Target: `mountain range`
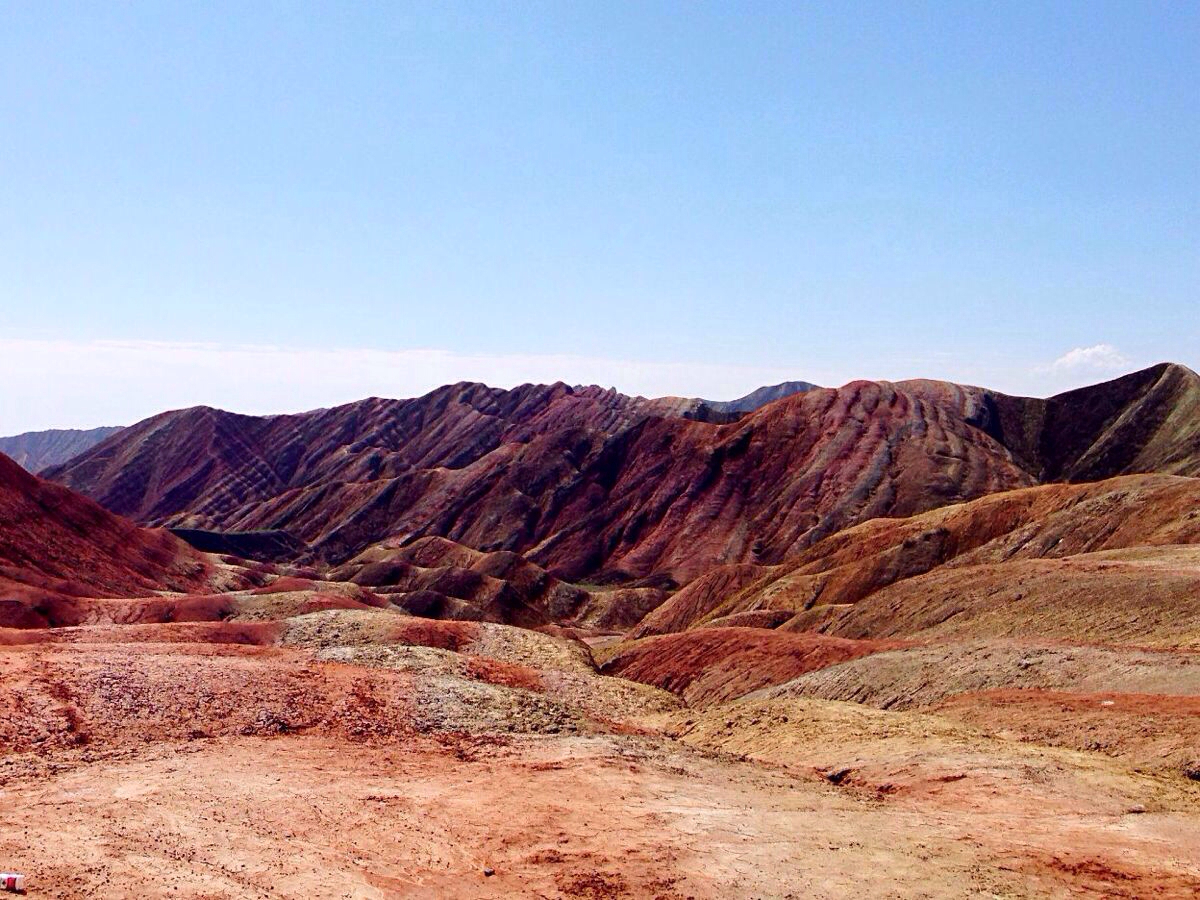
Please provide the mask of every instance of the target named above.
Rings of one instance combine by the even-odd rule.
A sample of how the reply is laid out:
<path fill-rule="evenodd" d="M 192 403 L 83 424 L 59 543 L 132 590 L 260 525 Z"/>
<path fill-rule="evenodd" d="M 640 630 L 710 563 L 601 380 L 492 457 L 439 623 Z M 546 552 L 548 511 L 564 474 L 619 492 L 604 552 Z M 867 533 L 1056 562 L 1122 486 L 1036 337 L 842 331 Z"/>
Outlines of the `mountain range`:
<path fill-rule="evenodd" d="M 873 518 L 907 516 L 992 493 L 1049 482 L 1093 480 L 1133 472 L 1200 475 L 1200 378 L 1184 367 L 1166 364 L 1042 401 L 937 381 L 859 382 L 789 394 L 724 424 L 695 418 L 696 401 L 631 397 L 595 387 L 528 385 L 507 391 L 464 382 L 412 400 L 373 399 L 300 415 L 252 417 L 202 407 L 163 413 L 121 431 L 44 475 L 141 524 L 220 532 L 284 531 L 306 544 L 311 559 L 340 564 L 380 541 L 398 545 L 436 535 L 485 551 L 515 551 L 567 580 L 684 584 L 720 563 L 776 564 L 833 533 Z"/>
<path fill-rule="evenodd" d="M 124 429 L 39 478 L 0 455 L 0 776 L 32 788 L 11 793 L 12 838 L 0 850 L 26 872 L 43 864 L 30 843 L 70 847 L 41 877 L 76 896 L 132 884 L 145 896 L 170 872 L 183 893 L 272 894 L 291 871 L 287 892 L 407 893 L 416 882 L 448 896 L 630 896 L 781 896 L 808 887 L 831 896 L 1067 896 L 1197 896 L 1196 803 L 1200 766 L 1200 480 L 1196 374 L 1166 364 L 1044 401 L 936 381 L 868 382 L 790 392 L 743 413 L 681 398 L 644 399 L 594 387 L 449 385 L 416 400 L 371 400 L 299 415 L 250 417 L 204 408 L 167 412 Z M 227 864 L 212 860 L 212 815 L 240 839 Z M 124 843 L 95 842 L 95 823 L 137 816 Z M 131 777 L 148 801 L 129 805 Z"/>

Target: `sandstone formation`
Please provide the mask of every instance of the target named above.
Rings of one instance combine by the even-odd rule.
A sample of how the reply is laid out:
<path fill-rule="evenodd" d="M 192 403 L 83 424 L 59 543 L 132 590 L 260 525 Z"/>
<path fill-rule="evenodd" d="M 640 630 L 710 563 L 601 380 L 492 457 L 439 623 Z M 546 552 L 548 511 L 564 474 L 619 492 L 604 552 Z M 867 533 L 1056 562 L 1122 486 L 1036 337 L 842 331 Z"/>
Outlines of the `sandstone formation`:
<path fill-rule="evenodd" d="M 168 413 L 134 426 L 48 475 L 143 523 L 224 531 L 281 530 L 307 543 L 319 558 L 337 563 L 384 539 L 405 541 L 436 534 L 484 551 L 517 551 L 566 580 L 621 581 L 648 576 L 687 582 L 718 562 L 776 561 L 841 528 L 880 515 L 906 515 L 955 501 L 1034 483 L 1003 446 L 966 421 L 972 407 L 963 391 L 933 392 L 926 387 L 858 382 L 838 390 L 814 390 L 782 399 L 732 424 L 721 425 L 680 418 L 667 403 L 560 385 L 501 392 L 475 385 L 453 386 L 415 401 L 370 401 L 302 416 L 251 418 L 205 409 Z"/>
<path fill-rule="evenodd" d="M 905 519 L 877 519 L 835 534 L 776 566 L 719 566 L 686 586 L 650 615 L 634 630 L 633 637 L 677 631 L 752 610 L 788 613 L 788 618 L 771 623 L 792 630 L 813 630 L 856 638 L 901 636 L 967 626 L 982 627 L 990 614 L 993 630 L 1052 628 L 1098 639 L 1121 619 L 1145 640 L 1154 641 L 1157 616 L 1171 616 L 1168 596 L 1191 608 L 1196 583 L 1191 561 L 1200 545 L 1200 479 L 1143 474 L 1078 485 L 1055 484 L 995 494 Z M 1036 610 L 1047 605 L 1061 619 L 1074 609 L 1071 625 L 1053 626 Z M 1154 614 L 1153 597 L 1162 596 L 1161 612 Z M 1182 640 L 1177 624 L 1167 637 Z M 1121 631 L 1121 639 L 1132 639 L 1134 633 Z"/>
<path fill-rule="evenodd" d="M 515 551 L 565 580 L 626 581 L 655 577 L 659 586 L 688 582 L 718 564 L 777 564 L 839 530 L 873 518 L 903 516 L 1043 481 L 1090 480 L 1130 472 L 1200 473 L 1200 378 L 1182 367 L 1165 365 L 1047 400 L 1022 399 L 941 382 L 855 383 L 794 393 L 723 425 L 696 420 L 695 400 L 633 398 L 596 388 L 527 385 L 509 392 L 460 383 L 411 401 L 372 400 L 296 416 L 248 417 L 202 408 L 162 414 L 127 429 L 47 475 L 144 524 L 222 532 L 283 531 L 310 548 L 313 559 L 337 564 L 381 541 L 398 544 L 438 535 L 483 551 Z"/>

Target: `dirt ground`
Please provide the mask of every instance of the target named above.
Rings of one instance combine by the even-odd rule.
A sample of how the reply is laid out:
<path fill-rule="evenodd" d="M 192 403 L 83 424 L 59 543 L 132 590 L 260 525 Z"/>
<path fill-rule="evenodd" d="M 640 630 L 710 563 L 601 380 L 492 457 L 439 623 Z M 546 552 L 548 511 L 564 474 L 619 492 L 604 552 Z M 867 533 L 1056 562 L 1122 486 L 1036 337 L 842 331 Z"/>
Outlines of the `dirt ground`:
<path fill-rule="evenodd" d="M 741 763 L 715 760 L 656 742 L 627 737 L 525 738 L 501 741 L 422 739 L 398 745 L 352 744 L 320 737 L 222 739 L 150 746 L 126 758 L 92 760 L 42 779 L 5 785 L 6 824 L 0 846 L 7 865 L 32 873 L 30 896 L 327 897 L 680 897 L 958 896 L 962 888 L 983 895 L 1002 884 L 980 869 L 971 847 L 934 828 L 862 828 L 890 816 L 829 787 Z M 923 861 L 936 852 L 947 882 L 929 885 Z"/>
<path fill-rule="evenodd" d="M 1019 726 L 1031 700 L 995 695 L 934 710 L 885 711 L 854 703 L 788 696 L 752 698 L 690 710 L 665 690 L 597 675 L 582 643 L 504 626 L 420 620 L 376 610 L 327 610 L 273 622 L 105 626 L 26 633 L 0 647 L 0 868 L 27 873 L 30 897 L 303 897 L 528 898 L 1189 897 L 1200 895 L 1200 785 L 1174 770 L 1135 771 L 1120 753 L 1080 752 L 1077 736 Z M 1124 700 L 1114 721 L 1105 740 L 1121 744 L 1138 721 Z M 985 702 L 1010 709 L 1000 731 L 984 729 Z M 1148 738 L 1132 758 L 1154 764 L 1159 747 Z M 1168 747 L 1175 763 L 1193 731 L 1181 731 Z"/>

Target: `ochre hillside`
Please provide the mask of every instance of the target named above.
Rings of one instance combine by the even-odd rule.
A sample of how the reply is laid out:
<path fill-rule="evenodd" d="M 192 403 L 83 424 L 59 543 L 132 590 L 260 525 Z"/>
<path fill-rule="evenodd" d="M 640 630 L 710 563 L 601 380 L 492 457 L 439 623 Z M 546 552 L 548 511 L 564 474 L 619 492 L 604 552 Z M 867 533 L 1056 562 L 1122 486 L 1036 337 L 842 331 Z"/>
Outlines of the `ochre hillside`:
<path fill-rule="evenodd" d="M 857 637 L 890 637 L 916 633 L 931 627 L 950 628 L 983 613 L 966 598 L 1001 609 L 1014 623 L 1024 621 L 1034 630 L 1033 605 L 1044 590 L 1076 591 L 1082 618 L 1098 624 L 1103 609 L 1118 615 L 1131 608 L 1134 595 L 1149 595 L 1164 588 L 1163 579 L 1175 579 L 1173 590 L 1186 594 L 1198 584 L 1193 567 L 1184 561 L 1200 542 L 1200 479 L 1144 474 L 1079 485 L 1048 485 L 996 494 L 904 519 L 877 519 L 833 535 L 777 566 L 719 566 L 687 586 L 643 620 L 634 636 L 680 631 L 697 625 L 756 617 L 765 625 Z"/>

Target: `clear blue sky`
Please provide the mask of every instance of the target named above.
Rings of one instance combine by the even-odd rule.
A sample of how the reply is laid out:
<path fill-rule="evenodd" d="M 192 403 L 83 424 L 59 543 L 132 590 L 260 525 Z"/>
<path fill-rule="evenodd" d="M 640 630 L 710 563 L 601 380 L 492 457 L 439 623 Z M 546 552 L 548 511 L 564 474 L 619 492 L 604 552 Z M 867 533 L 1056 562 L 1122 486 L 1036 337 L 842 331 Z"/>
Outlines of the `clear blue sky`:
<path fill-rule="evenodd" d="M 400 395 L 461 366 L 463 376 L 542 380 L 557 360 L 569 382 L 599 371 L 629 391 L 742 394 L 761 375 L 840 383 L 855 377 L 946 377 L 1038 394 L 1163 359 L 1200 364 L 1200 3 L 328 3 L 198 3 L 9 3 L 0 16 L 0 375 L 22 393 L 0 430 L 76 424 L 200 401 L 257 411 L 266 403 L 299 408 L 350 399 L 357 388 Z M 394 385 L 385 356 L 372 377 L 325 392 L 298 373 L 257 394 L 250 376 L 205 391 L 168 388 L 154 353 L 184 341 L 225 360 L 231 345 L 270 345 L 285 371 L 301 373 L 317 351 L 352 368 L 356 348 L 396 352 Z M 413 348 L 451 354 L 437 371 L 410 368 Z M 88 404 L 88 392 L 134 391 L 126 406 Z M 160 388 L 135 388 L 140 374 Z"/>

